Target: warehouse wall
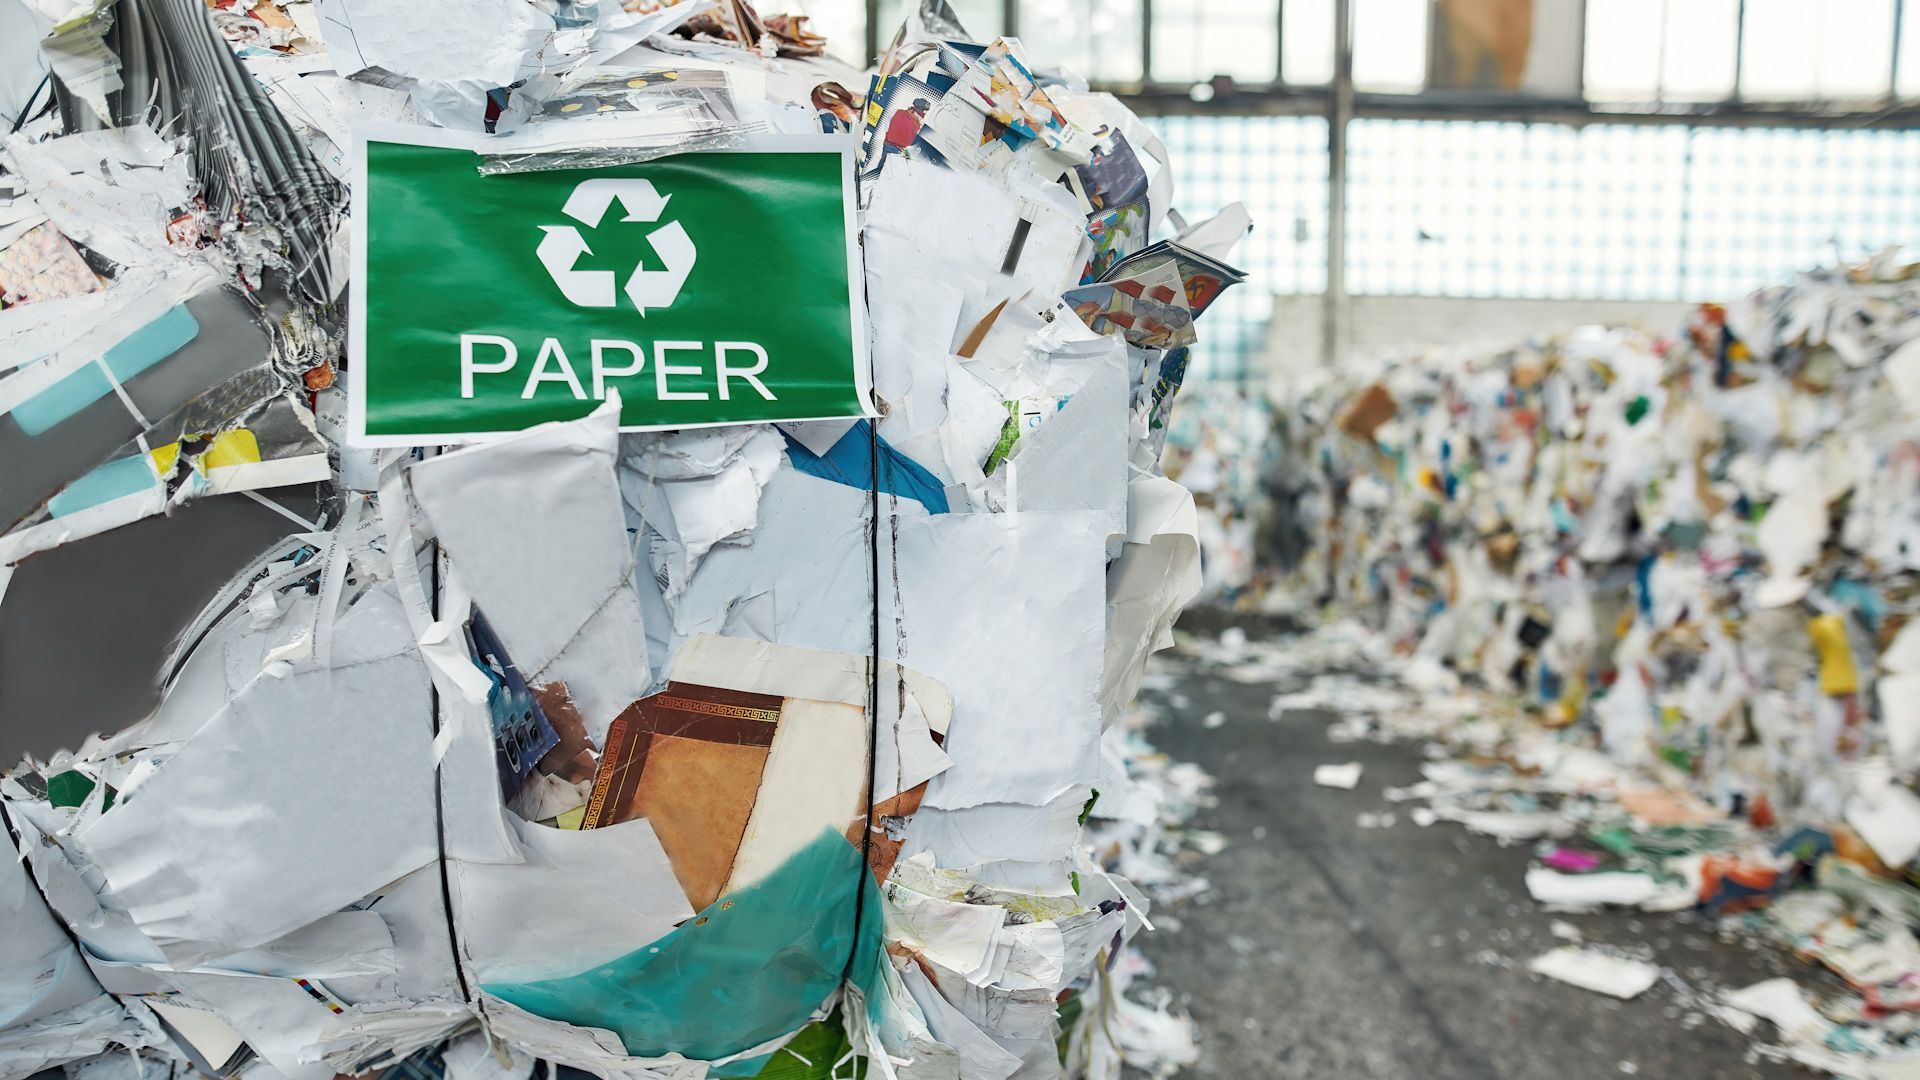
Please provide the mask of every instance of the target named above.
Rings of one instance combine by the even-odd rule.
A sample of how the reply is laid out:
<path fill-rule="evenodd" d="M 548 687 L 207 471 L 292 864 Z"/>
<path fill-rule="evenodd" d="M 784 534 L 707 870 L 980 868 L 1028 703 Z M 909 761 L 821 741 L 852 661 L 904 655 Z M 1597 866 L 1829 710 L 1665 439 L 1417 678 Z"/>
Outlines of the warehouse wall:
<path fill-rule="evenodd" d="M 1555 334 L 1584 323 L 1633 323 L 1659 333 L 1669 333 L 1681 324 L 1692 305 L 1676 301 L 1624 301 L 1361 295 L 1351 297 L 1351 353 L 1375 353 L 1394 349 L 1511 342 L 1535 334 Z M 1274 295 L 1267 345 L 1273 377 L 1280 378 L 1309 369 L 1320 362 L 1323 298 L 1317 295 Z"/>

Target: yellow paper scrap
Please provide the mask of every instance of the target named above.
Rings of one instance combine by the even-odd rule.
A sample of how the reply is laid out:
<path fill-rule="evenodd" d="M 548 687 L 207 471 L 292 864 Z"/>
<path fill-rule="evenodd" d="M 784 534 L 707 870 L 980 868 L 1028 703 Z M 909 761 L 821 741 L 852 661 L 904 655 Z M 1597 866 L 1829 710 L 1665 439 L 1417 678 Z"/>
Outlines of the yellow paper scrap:
<path fill-rule="evenodd" d="M 1857 692 L 1859 687 L 1858 677 L 1847 639 L 1843 617 L 1836 613 L 1828 613 L 1811 618 L 1808 623 L 1808 631 L 1820 661 L 1819 678 L 1821 692 L 1830 695 L 1843 695 Z"/>

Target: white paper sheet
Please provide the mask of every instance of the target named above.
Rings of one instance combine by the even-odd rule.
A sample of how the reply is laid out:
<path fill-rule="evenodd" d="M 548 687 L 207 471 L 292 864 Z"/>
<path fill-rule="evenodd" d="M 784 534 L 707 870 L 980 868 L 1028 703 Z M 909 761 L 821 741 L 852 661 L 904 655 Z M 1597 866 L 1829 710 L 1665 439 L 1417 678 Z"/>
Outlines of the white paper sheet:
<path fill-rule="evenodd" d="M 628 434 L 621 439 L 617 479 L 630 519 L 646 523 L 665 542 L 647 554 L 662 562 L 668 588 L 674 597 L 708 551 L 721 542 L 751 543 L 751 531 L 757 523 L 760 492 L 784 460 L 785 441 L 767 426 L 738 426 L 663 433 Z"/>
<path fill-rule="evenodd" d="M 397 7 L 372 0 L 317 0 L 323 38 L 340 76 L 349 76 L 370 68 L 422 81 L 506 86 L 518 81 L 532 56 L 555 31 L 554 20 L 532 5 L 512 0 L 485 0 L 477 3 L 436 0 Z"/>
<path fill-rule="evenodd" d="M 264 945 L 219 958 L 196 970 L 206 973 L 235 973 L 317 979 L 331 992 L 349 1004 L 392 998 L 397 990 L 394 938 L 385 918 L 371 911 L 347 910 L 327 915 Z"/>
<path fill-rule="evenodd" d="M 172 208 L 186 202 L 191 189 L 184 158 L 171 170 L 143 169 L 144 187 L 122 172 L 102 171 L 97 167 L 102 157 L 110 163 L 119 160 L 117 148 L 82 133 L 36 143 L 21 132 L 5 138 L 6 155 L 19 175 L 26 179 L 38 205 L 64 236 L 82 243 L 126 267 L 164 268 L 185 265 L 189 260 L 169 248 L 165 234 Z M 98 154 L 87 160 L 96 169 L 72 170 L 61 145 L 74 142 Z M 157 184 L 162 179 L 172 180 L 171 185 Z"/>
<path fill-rule="evenodd" d="M 1593 950 L 1572 946 L 1561 946 L 1529 962 L 1529 971 L 1591 991 L 1623 999 L 1636 997 L 1651 987 L 1659 979 L 1660 969 L 1651 964 L 1620 958 Z"/>
<path fill-rule="evenodd" d="M 1920 854 L 1920 797 L 1905 787 L 1891 783 L 1862 785 L 1866 789 L 1856 795 L 1846 808 L 1846 820 L 1889 867 L 1902 868 Z"/>
<path fill-rule="evenodd" d="M 100 877 L 71 846 L 71 838 L 54 838 L 59 829 L 68 825 L 66 811 L 24 798 L 24 790 L 16 787 L 8 791 L 7 818 L 20 835 L 31 871 L 52 910 L 78 938 L 101 978 L 98 960 L 162 964 L 165 958 L 123 910 L 103 907 L 88 877 L 97 882 Z M 143 977 L 134 992 L 154 990 L 153 980 Z M 107 986 L 108 992 L 127 992 L 127 988 Z"/>
<path fill-rule="evenodd" d="M 877 1018 L 870 1027 L 855 1017 L 855 1030 L 864 1029 L 867 1036 L 866 1051 L 871 1058 L 886 1057 L 895 1071 L 896 1080 L 961 1080 L 959 1055 L 953 1048 L 937 1041 L 929 1029 L 926 1017 L 902 980 L 903 965 L 910 965 L 911 961 L 895 961 L 890 957 L 880 968 L 879 984 L 874 993 Z M 856 987 L 849 989 L 849 999 L 856 1010 L 864 1001 Z"/>
<path fill-rule="evenodd" d="M 1315 767 L 1312 776 L 1313 782 L 1319 786 L 1350 790 L 1357 786 L 1362 773 L 1362 764 L 1355 762 L 1336 764 L 1322 764 Z"/>
<path fill-rule="evenodd" d="M 185 967 L 272 940 L 360 898 L 436 857 L 428 682 L 393 594 L 375 589 L 361 598 L 336 626 L 332 670 L 310 668 L 279 678 L 264 675 L 242 691 L 129 800 L 83 828 L 77 837 L 134 920 L 176 965 Z"/>
<path fill-rule="evenodd" d="M 1227 205 L 1213 216 L 1182 231 L 1178 237 L 1178 243 L 1201 254 L 1220 261 L 1229 261 L 1233 247 L 1252 229 L 1252 218 L 1244 203 L 1236 201 Z"/>
<path fill-rule="evenodd" d="M 387 1054 L 403 1059 L 415 1051 L 442 1042 L 473 1021 L 474 1012 L 464 1001 L 443 998 L 430 1000 L 396 1000 L 356 1004 L 329 1019 L 318 1036 L 299 1055 L 303 1061 L 316 1060 L 338 1071 L 361 1066 L 378 1055 Z"/>
<path fill-rule="evenodd" d="M 0 1030 L 31 1022 L 102 997 L 102 991 L 70 939 L 47 907 L 5 830 L 0 830 L 0 926 L 7 928 L 0 935 Z"/>
<path fill-rule="evenodd" d="M 999 905 L 966 903 L 921 894 L 893 880 L 883 889 L 886 937 L 970 978 L 985 973 L 993 961 L 1008 911 Z"/>
<path fill-rule="evenodd" d="M 889 276 L 897 272 L 934 276 L 964 293 L 958 325 L 969 328 L 1004 299 L 1035 289 L 1051 296 L 1076 281 L 1084 262 L 1078 255 L 1085 240 L 1084 221 L 1073 208 L 1071 195 L 1057 185 L 1022 198 L 980 176 L 919 161 L 895 159 L 875 182 L 865 219 L 864 252 L 870 275 Z M 1022 221 L 1029 223 L 1020 239 Z"/>
<path fill-rule="evenodd" d="M 474 1029 L 450 1041 L 442 1053 L 447 1069 L 448 1080 L 525 1080 L 532 1074 L 535 1064 L 533 1057 L 518 1047 L 505 1046 L 504 1059 L 496 1055 L 487 1033 Z"/>
<path fill-rule="evenodd" d="M 693 1062 L 675 1055 L 660 1060 L 628 1056 L 617 1034 L 604 1029 L 580 1027 L 539 1017 L 492 995 L 481 996 L 493 1032 L 540 1059 L 570 1065 L 609 1080 L 706 1080 L 709 1070 L 706 1062 Z"/>
<path fill-rule="evenodd" d="M 385 921 L 392 937 L 397 969 L 397 994 L 408 1000 L 459 997 L 459 978 L 455 971 L 440 869 L 438 862 L 417 869 L 385 888 L 366 908 Z"/>
<path fill-rule="evenodd" d="M 953 694 L 954 718 L 944 749 L 956 764 L 933 781 L 925 805 L 954 810 L 991 802 L 1044 804 L 1097 772 L 1099 721 L 1097 697 L 1104 656 L 1104 522 L 1091 512 L 1004 514 L 920 515 L 916 504 L 899 503 L 897 530 L 883 521 L 883 536 L 898 536 L 893 574 L 882 590 L 882 647 L 903 663 L 944 682 Z"/>
<path fill-rule="evenodd" d="M 166 976 L 190 1002 L 213 1011 L 245 1039 L 249 1046 L 287 1080 L 331 1080 L 335 1070 L 324 1063 L 301 1061 L 302 1051 L 320 1038 L 335 1014 L 292 979 L 267 976 L 176 972 Z"/>
<path fill-rule="evenodd" d="M 1023 1060 L 1021 1075 L 1039 1080 L 1059 1076 L 1059 1061 L 1054 1038 L 1054 1020 L 1057 1010 L 1052 994 L 1042 991 L 1007 991 L 996 987 L 976 985 L 936 963 L 928 962 L 923 967 L 943 1001 L 982 1030 L 1000 1047 Z"/>
<path fill-rule="evenodd" d="M 1907 768 L 1920 762 L 1920 673 L 1881 675 L 1874 684 L 1890 752 L 1896 767 Z"/>
<path fill-rule="evenodd" d="M 84 25 L 44 39 L 40 50 L 67 92 L 87 103 L 96 118 L 103 124 L 112 124 L 113 118 L 106 95 L 122 88 L 120 58 L 105 44 L 102 25 Z"/>
<path fill-rule="evenodd" d="M 734 637 L 702 635 L 690 639 L 676 654 L 671 675 L 674 680 L 728 689 L 839 703 L 866 708 L 871 692 L 866 656 L 799 648 Z M 934 678 L 883 660 L 878 680 L 880 725 L 873 766 L 876 804 L 930 780 L 953 764 L 932 735 L 947 733 L 953 709 L 949 691 Z M 859 754 L 864 757 L 864 733 Z"/>
<path fill-rule="evenodd" d="M 643 616 L 630 580 L 631 556 L 613 463 L 617 448 L 618 403 L 615 399 L 577 422 L 550 424 L 417 463 L 409 471 L 412 491 L 483 613 L 530 685 L 564 681 L 595 743 L 602 741 L 614 716 L 645 694 L 650 681 Z"/>
<path fill-rule="evenodd" d="M 983 467 L 991 455 L 1009 418 L 1007 406 L 1000 396 L 965 365 L 955 364 L 949 372 L 947 390 L 947 418 L 939 430 L 941 453 L 946 466 L 944 474 L 965 491 L 966 503 L 976 512 L 987 510 L 985 491 L 988 482 Z M 955 512 L 961 509 L 960 500 L 951 500 Z"/>
<path fill-rule="evenodd" d="M 1807 1003 L 1801 990 L 1791 979 L 1782 977 L 1761 982 L 1739 990 L 1722 992 L 1721 998 L 1726 1004 L 1745 1013 L 1774 1022 L 1784 1040 L 1792 1041 L 1819 1038 L 1830 1025 Z"/>
<path fill-rule="evenodd" d="M 1090 784 L 1074 784 L 1045 804 L 1009 803 L 985 803 L 952 810 L 924 806 L 908 821 L 902 858 L 928 851 L 940 867 L 965 867 L 1002 859 L 1036 864 L 1057 860 L 1075 841 L 1079 833 L 1079 818 L 1092 791 Z"/>
<path fill-rule="evenodd" d="M 245 1042 L 245 1037 L 212 1010 L 154 998 L 146 1002 L 147 1006 L 179 1035 L 175 1041 L 184 1041 L 190 1050 L 216 1070 L 224 1065 Z"/>
<path fill-rule="evenodd" d="M 1104 655 L 1104 533 L 1094 514 L 1062 513 L 928 515 L 915 501 L 882 499 L 881 653 L 947 685 L 955 707 L 945 749 L 956 765 L 932 781 L 925 806 L 955 808 L 991 802 L 1046 803 L 1072 785 L 1097 774 L 1098 707 L 1096 697 Z M 714 551 L 690 584 L 681 606 L 698 611 L 725 611 L 738 598 L 773 592 L 778 640 L 784 644 L 863 654 L 872 647 L 871 551 L 866 538 L 867 493 L 783 468 L 766 488 L 752 548 L 787 552 L 778 562 L 742 553 L 737 561 Z"/>
<path fill-rule="evenodd" d="M 1659 895 L 1659 885 L 1650 875 L 1625 872 L 1605 872 L 1575 875 L 1563 874 L 1541 867 L 1532 867 L 1526 872 L 1525 883 L 1529 893 L 1537 902 L 1564 908 L 1587 908 L 1606 904 L 1636 906 Z"/>
<path fill-rule="evenodd" d="M 694 914 L 650 825 L 642 818 L 595 830 L 569 831 L 513 820 L 527 860 L 514 866 L 450 861 L 449 871 L 470 980 L 486 983 L 522 982 L 569 976 L 642 948 Z"/>
<path fill-rule="evenodd" d="M 167 1040 L 115 1000 L 102 995 L 87 1002 L 37 1020 L 0 1031 L 0 1076 L 29 1077 L 41 1070 L 84 1059 L 117 1047 L 164 1046 Z"/>
<path fill-rule="evenodd" d="M 977 1024 L 944 998 L 918 965 L 910 962 L 898 970 L 906 989 L 923 1013 L 927 1027 L 934 1037 L 957 1052 L 961 1075 L 969 1080 L 1005 1080 L 1021 1068 L 1022 1059 L 1002 1047 Z"/>
<path fill-rule="evenodd" d="M 1122 715 L 1136 693 L 1149 654 L 1173 646 L 1172 625 L 1185 605 L 1198 594 L 1202 585 L 1197 518 L 1192 496 L 1185 488 L 1163 477 L 1139 476 L 1127 485 L 1127 540 L 1107 573 L 1107 647 L 1101 695 L 1103 725 L 1111 727 Z"/>
<path fill-rule="evenodd" d="M 1008 463 L 1018 469 L 1018 507 L 1021 512 L 1049 510 L 1097 513 L 1108 536 L 1127 532 L 1129 374 L 1117 362 L 1102 365 L 1064 407 L 1033 430 L 1022 435 Z"/>
<path fill-rule="evenodd" d="M 879 434 L 898 449 L 922 436 L 937 430 L 946 419 L 949 358 L 946 346 L 960 320 L 965 294 L 961 289 L 910 271 L 906 266 L 890 266 L 885 259 L 870 262 L 866 280 L 873 353 L 876 358 L 875 395 L 886 404 L 886 415 L 879 423 Z M 946 481 L 944 462 L 915 459 Z"/>

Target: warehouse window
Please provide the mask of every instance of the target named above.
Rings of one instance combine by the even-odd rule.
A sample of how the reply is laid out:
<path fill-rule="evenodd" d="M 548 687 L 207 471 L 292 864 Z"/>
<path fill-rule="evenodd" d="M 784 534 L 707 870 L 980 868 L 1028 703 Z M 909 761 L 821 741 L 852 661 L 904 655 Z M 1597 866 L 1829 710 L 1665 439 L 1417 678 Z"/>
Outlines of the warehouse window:
<path fill-rule="evenodd" d="M 1277 42 L 1278 11 L 1273 0 L 1156 0 L 1152 8 L 1153 79 L 1165 82 L 1204 82 L 1222 74 L 1242 83 L 1266 83 L 1274 80 L 1278 69 Z"/>
<path fill-rule="evenodd" d="M 1429 0 L 1354 0 L 1354 44 L 1353 69 L 1354 85 L 1361 90 L 1412 94 L 1422 89 L 1426 80 L 1428 17 Z"/>
<path fill-rule="evenodd" d="M 1416 94 L 1429 90 L 1489 89 L 1485 73 L 1459 70 L 1464 45 L 1481 64 L 1521 63 L 1502 88 L 1528 96 L 1586 100 L 1602 105 L 1837 102 L 1854 109 L 1892 94 L 1920 99 L 1920 18 L 1902 14 L 1906 0 L 1607 0 L 1559 5 L 1539 0 L 1525 23 L 1532 39 L 1511 57 L 1487 54 L 1488 42 L 1464 43 L 1483 22 L 1461 13 L 1486 10 L 1484 4 L 1465 4 L 1451 17 L 1432 0 L 1352 0 L 1355 87 L 1363 91 Z M 1031 53 L 1071 69 L 1096 84 L 1131 89 L 1142 82 L 1177 85 L 1203 83 L 1225 75 L 1244 87 L 1261 88 L 1278 81 L 1296 87 L 1323 87 L 1333 78 L 1335 0 L 1156 0 L 1150 6 L 1141 0 L 1012 0 L 1017 26 Z M 863 67 L 866 0 L 790 0 L 783 6 L 809 14 L 843 60 Z M 1008 0 L 950 0 L 963 23 L 979 38 L 1005 33 Z M 884 47 L 917 0 L 879 0 L 877 39 Z"/>
<path fill-rule="evenodd" d="M 1487 119 L 1396 119 L 1362 114 L 1349 128 L 1346 289 L 1357 295 L 1637 301 L 1726 300 L 1810 266 L 1861 257 L 1888 243 L 1920 247 L 1920 131 L 1609 123 L 1584 126 Z M 1333 69 L 1335 0 L 1018 0 L 1018 26 L 1032 49 L 1103 85 L 1200 83 L 1225 74 L 1250 89 L 1237 99 L 1246 112 L 1147 117 L 1179 161 L 1176 207 L 1196 221 L 1236 198 L 1247 199 L 1256 227 L 1233 257 L 1250 275 L 1210 310 L 1194 360 L 1194 377 L 1257 378 L 1265 368 L 1274 296 L 1317 297 L 1327 283 L 1327 122 L 1320 116 L 1254 115 L 1273 104 L 1319 112 Z M 1616 0 L 1536 10 L 1522 72 L 1492 67 L 1513 58 L 1467 41 L 1474 27 L 1428 0 L 1353 0 L 1356 89 L 1405 94 L 1504 91 L 1539 100 L 1589 99 L 1606 107 L 1751 101 L 1796 106 L 1809 125 L 1834 108 L 1867 117 L 1886 109 L 1889 89 L 1920 99 L 1920 4 L 1897 0 Z M 857 41 L 864 26 L 864 0 L 804 0 L 825 31 Z M 950 0 L 973 33 L 991 37 L 1003 29 L 1004 0 Z M 879 9 L 883 46 L 915 0 L 882 0 Z M 1142 23 L 1151 20 L 1151 72 L 1143 70 Z M 1261 98 L 1276 77 L 1296 90 Z"/>
<path fill-rule="evenodd" d="M 807 16 L 813 29 L 827 38 L 827 50 L 834 58 L 857 67 L 865 63 L 860 55 L 865 50 L 865 32 L 866 20 L 864 0 L 791 0 L 786 6 L 795 13 Z M 855 88 L 857 92 L 865 92 L 863 87 Z"/>
<path fill-rule="evenodd" d="M 1887 94 L 1892 60 L 1894 0 L 1746 0 L 1746 17 L 1742 48 L 1741 96 L 1757 100 L 1859 99 Z"/>
<path fill-rule="evenodd" d="M 1614 0 L 1610 3 L 1590 5 L 1587 10 L 1584 71 L 1584 90 L 1590 101 L 1635 101 L 1658 100 L 1662 69 L 1660 49 L 1648 47 L 1647 27 L 1658 25 L 1663 0 Z"/>
<path fill-rule="evenodd" d="M 1894 243 L 1920 254 L 1920 133 L 1904 131 L 1539 124 L 1362 119 L 1351 126 L 1347 287 L 1354 294 L 1610 300 L 1727 300 L 1817 265 L 1856 259 Z M 1272 295 L 1319 295 L 1326 281 L 1326 124 L 1321 118 L 1150 117 L 1180 164 L 1177 203 L 1194 220 L 1237 197 L 1248 199 L 1256 227 L 1234 256 L 1250 278 L 1210 310 L 1195 360 L 1195 377 L 1243 379 L 1263 371 Z"/>
<path fill-rule="evenodd" d="M 1901 131 L 1842 131 L 1799 129 L 1700 129 L 1693 133 L 1690 218 L 1686 242 L 1685 295 L 1687 299 L 1728 299 L 1813 266 L 1857 259 L 1887 245 L 1906 244 L 1909 257 L 1920 256 L 1920 133 Z"/>
<path fill-rule="evenodd" d="M 1587 99 L 1598 102 L 1710 101 L 1727 99 L 1734 91 L 1740 0 L 1609 0 L 1587 6 L 1584 51 L 1584 89 Z"/>
<path fill-rule="evenodd" d="M 1273 293 L 1319 294 L 1326 282 L 1327 124 L 1320 117 L 1276 117 L 1168 116 L 1147 119 L 1166 142 L 1176 169 L 1175 206 L 1191 221 L 1199 221 L 1234 200 L 1246 200 L 1255 225 L 1234 253 L 1233 262 L 1249 274 L 1248 282 L 1227 291 L 1205 315 L 1193 360 L 1194 377 L 1243 379 L 1262 370 Z"/>
<path fill-rule="evenodd" d="M 1662 24 L 1664 28 L 1659 55 L 1660 71 L 1659 100 L 1679 102 L 1708 102 L 1724 100 L 1733 95 L 1737 77 L 1739 0 L 1689 0 L 1667 4 Z"/>
<path fill-rule="evenodd" d="M 1585 127 L 1510 123 L 1361 120 L 1351 126 L 1347 288 L 1356 293 L 1569 298 L 1673 297 L 1679 290 L 1682 182 L 1687 137 L 1683 128 Z"/>
<path fill-rule="evenodd" d="M 1282 77 L 1290 84 L 1306 86 L 1328 83 L 1333 78 L 1334 22 L 1334 0 L 1286 0 L 1282 9 L 1281 31 Z"/>
<path fill-rule="evenodd" d="M 1890 243 L 1920 247 L 1920 134 L 1900 131 L 1599 125 L 1586 128 L 1501 123 L 1360 120 L 1351 135 L 1347 286 L 1353 293 L 1580 299 L 1724 300 L 1818 264 L 1856 259 Z"/>
<path fill-rule="evenodd" d="M 1067 68 L 1096 83 L 1134 83 L 1144 78 L 1141 66 L 1141 14 L 1139 0 L 1025 0 L 1020 9 L 1020 36 L 1030 55 Z"/>

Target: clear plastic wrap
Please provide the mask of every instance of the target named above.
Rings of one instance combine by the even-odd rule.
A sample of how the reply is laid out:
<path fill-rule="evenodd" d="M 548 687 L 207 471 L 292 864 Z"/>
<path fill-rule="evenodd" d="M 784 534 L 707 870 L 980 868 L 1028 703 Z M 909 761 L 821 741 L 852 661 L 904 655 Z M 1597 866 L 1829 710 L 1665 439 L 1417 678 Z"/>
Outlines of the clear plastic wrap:
<path fill-rule="evenodd" d="M 738 146 L 747 135 L 767 130 L 764 125 L 743 125 L 724 72 L 705 69 L 663 69 L 623 70 L 591 69 L 569 77 L 551 97 L 542 102 L 523 129 L 501 139 L 497 151 L 482 156 L 478 169 L 485 175 L 638 163 L 676 153 Z M 583 131 L 602 136 L 590 147 L 579 146 Z"/>

